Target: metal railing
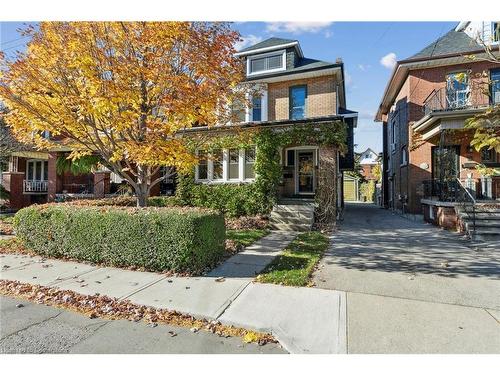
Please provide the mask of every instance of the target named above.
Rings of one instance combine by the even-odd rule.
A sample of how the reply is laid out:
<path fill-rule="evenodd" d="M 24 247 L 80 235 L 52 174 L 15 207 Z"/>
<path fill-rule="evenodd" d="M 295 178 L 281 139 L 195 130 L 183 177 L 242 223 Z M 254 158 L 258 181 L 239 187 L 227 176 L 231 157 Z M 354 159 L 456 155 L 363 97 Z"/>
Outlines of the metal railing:
<path fill-rule="evenodd" d="M 48 181 L 40 180 L 23 180 L 23 192 L 28 193 L 44 193 L 48 191 Z"/>
<path fill-rule="evenodd" d="M 468 188 L 463 185 L 459 178 L 454 178 L 456 179 L 442 180 L 436 179 L 423 181 L 423 186 L 424 198 L 430 200 L 434 200 L 442 202 L 452 202 L 458 204 L 462 210 L 472 222 L 472 233 L 475 234 L 476 228 L 476 200 L 471 193 Z"/>
<path fill-rule="evenodd" d="M 424 114 L 427 115 L 432 112 L 437 111 L 450 111 L 471 108 L 489 106 L 489 98 L 483 91 L 478 88 L 469 88 L 465 90 L 450 90 L 445 87 L 433 91 L 425 101 L 423 106 Z"/>
<path fill-rule="evenodd" d="M 459 188 L 457 195 L 457 203 L 459 203 L 463 212 L 465 212 L 468 217 L 472 222 L 472 237 L 474 237 L 476 230 L 476 201 L 468 189 L 463 185 L 461 181 L 457 178 L 456 180 L 458 184 Z M 472 211 L 467 210 L 470 207 L 472 207 Z M 469 232 L 470 235 L 470 229 Z"/>

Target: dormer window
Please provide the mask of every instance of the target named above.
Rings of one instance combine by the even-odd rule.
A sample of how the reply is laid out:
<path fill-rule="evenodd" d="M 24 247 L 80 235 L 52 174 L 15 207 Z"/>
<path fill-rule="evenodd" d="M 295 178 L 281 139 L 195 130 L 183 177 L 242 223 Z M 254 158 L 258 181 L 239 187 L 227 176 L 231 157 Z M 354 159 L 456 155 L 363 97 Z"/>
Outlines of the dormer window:
<path fill-rule="evenodd" d="M 254 56 L 249 56 L 247 60 L 247 75 L 260 74 L 278 71 L 286 69 L 285 63 L 286 57 L 286 50 L 276 51 L 258 55 Z"/>

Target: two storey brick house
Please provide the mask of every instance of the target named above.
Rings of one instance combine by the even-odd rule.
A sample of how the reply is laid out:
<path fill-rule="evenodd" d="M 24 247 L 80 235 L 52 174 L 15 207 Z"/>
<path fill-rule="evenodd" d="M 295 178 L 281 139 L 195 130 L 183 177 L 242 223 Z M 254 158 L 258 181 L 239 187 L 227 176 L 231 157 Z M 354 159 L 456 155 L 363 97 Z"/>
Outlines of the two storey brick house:
<path fill-rule="evenodd" d="M 340 153 L 337 145 L 322 145 L 310 143 L 297 143 L 285 145 L 279 150 L 282 169 L 282 179 L 278 190 L 279 198 L 286 199 L 307 200 L 313 198 L 321 184 L 319 177 L 322 171 L 331 173 L 329 180 L 333 187 L 334 200 L 338 205 L 342 205 L 342 171 L 352 169 L 354 164 L 353 143 L 353 130 L 357 122 L 357 113 L 346 109 L 345 79 L 343 63 L 340 58 L 334 63 L 304 57 L 299 41 L 279 38 L 271 38 L 237 52 L 237 56 L 245 60 L 246 68 L 246 82 L 259 87 L 259 93 L 249 100 L 252 104 L 241 113 L 241 118 L 233 123 L 209 128 L 203 127 L 189 129 L 190 132 L 230 132 L 245 128 L 278 130 L 293 127 L 313 127 L 341 121 L 348 132 L 347 151 Z M 254 149 L 237 150 L 237 149 L 220 150 L 216 155 L 203 155 L 196 170 L 195 179 L 196 183 L 252 183 L 255 177 L 253 167 L 256 153 Z"/>
<path fill-rule="evenodd" d="M 498 51 L 499 35 L 493 31 L 498 28 L 496 22 L 463 22 L 410 58 L 397 62 L 386 88 L 375 119 L 383 124 L 383 204 L 389 208 L 415 214 L 423 214 L 428 221 L 450 227 L 456 226 L 458 216 L 455 207 L 460 200 L 458 195 L 465 190 L 469 200 L 495 200 L 500 198 L 500 177 L 483 176 L 476 167 L 479 163 L 493 167 L 500 167 L 500 155 L 493 150 L 482 149 L 479 153 L 470 146 L 472 133 L 464 129 L 466 120 L 500 102 L 500 64 L 485 60 L 484 47 L 478 43 L 478 35 L 492 46 L 494 51 Z"/>

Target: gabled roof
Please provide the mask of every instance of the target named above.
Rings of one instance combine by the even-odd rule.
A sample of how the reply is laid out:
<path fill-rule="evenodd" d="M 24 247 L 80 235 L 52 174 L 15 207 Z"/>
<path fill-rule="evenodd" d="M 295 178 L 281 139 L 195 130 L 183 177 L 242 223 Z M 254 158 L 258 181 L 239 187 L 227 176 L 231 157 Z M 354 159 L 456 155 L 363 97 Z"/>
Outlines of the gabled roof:
<path fill-rule="evenodd" d="M 473 52 L 482 49 L 478 42 L 462 31 L 458 31 L 454 28 L 440 38 L 433 42 L 417 53 L 405 60 L 421 59 L 424 58 L 435 58 L 440 56 L 461 53 Z"/>
<path fill-rule="evenodd" d="M 425 64 L 426 67 L 435 66 L 452 65 L 465 62 L 467 55 L 484 52 L 481 45 L 463 31 L 466 23 L 462 22 L 419 52 L 409 58 L 398 61 L 387 84 L 374 121 L 382 121 L 383 114 L 388 113 L 391 104 L 400 89 L 410 70 L 420 68 Z"/>
<path fill-rule="evenodd" d="M 283 75 L 288 75 L 324 69 L 341 68 L 342 64 L 333 63 L 314 59 L 304 58 L 300 58 L 296 66 L 288 69 L 284 71 L 278 72 L 265 73 L 254 76 L 247 77 L 247 81 L 258 80 L 270 77 L 277 77 Z"/>
<path fill-rule="evenodd" d="M 237 52 L 239 52 L 239 53 L 243 52 L 247 52 L 264 48 L 275 47 L 280 46 L 286 44 L 290 44 L 295 42 L 299 42 L 296 40 L 272 37 L 270 38 L 265 40 L 254 45 L 245 48 Z"/>
<path fill-rule="evenodd" d="M 251 46 L 245 48 L 236 53 L 235 56 L 244 56 L 276 50 L 291 47 L 295 48 L 298 53 L 299 57 L 303 57 L 303 53 L 300 46 L 300 43 L 296 40 L 272 37 L 261 42 Z"/>

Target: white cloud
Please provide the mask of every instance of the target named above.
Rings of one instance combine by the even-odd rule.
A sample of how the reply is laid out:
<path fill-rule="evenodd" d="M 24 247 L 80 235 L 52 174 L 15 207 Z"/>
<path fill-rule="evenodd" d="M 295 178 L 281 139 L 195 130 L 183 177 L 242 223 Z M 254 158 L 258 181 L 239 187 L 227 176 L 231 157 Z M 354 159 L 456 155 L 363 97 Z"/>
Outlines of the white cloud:
<path fill-rule="evenodd" d="M 366 65 L 364 64 L 358 64 L 358 68 L 362 71 L 367 71 L 370 67 L 371 69 L 371 65 L 367 64 Z"/>
<path fill-rule="evenodd" d="M 396 55 L 394 52 L 391 52 L 381 58 L 380 61 L 381 65 L 389 69 L 393 69 L 397 62 Z"/>
<path fill-rule="evenodd" d="M 298 34 L 306 32 L 316 33 L 332 25 L 332 22 L 272 22 L 267 24 L 266 29 L 269 33 L 285 32 L 289 33 Z M 332 35 L 330 33 L 328 37 Z"/>
<path fill-rule="evenodd" d="M 258 43 L 262 41 L 263 39 L 264 38 L 251 34 L 247 36 L 242 36 L 240 41 L 236 42 L 234 46 L 237 51 L 238 51 L 244 48 Z"/>

